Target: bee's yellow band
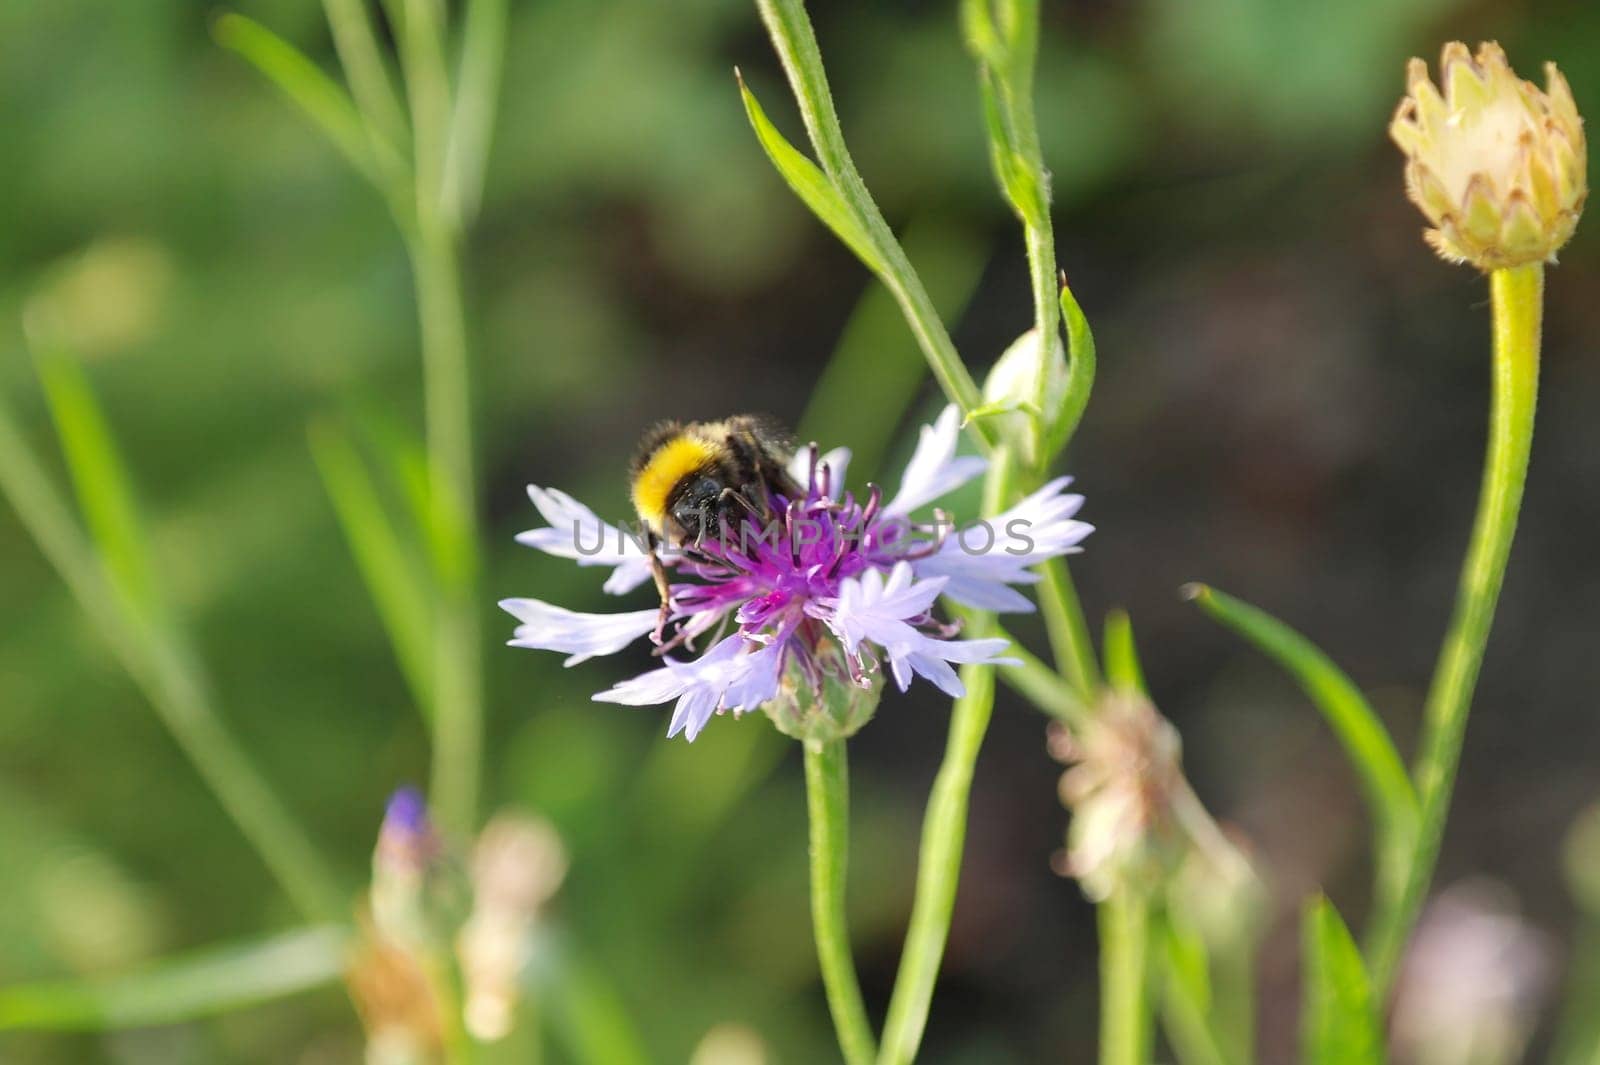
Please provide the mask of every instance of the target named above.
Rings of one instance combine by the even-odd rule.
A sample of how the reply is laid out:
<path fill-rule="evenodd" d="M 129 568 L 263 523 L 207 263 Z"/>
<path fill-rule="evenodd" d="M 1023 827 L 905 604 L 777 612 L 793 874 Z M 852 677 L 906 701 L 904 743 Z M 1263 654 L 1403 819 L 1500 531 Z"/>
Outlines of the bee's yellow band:
<path fill-rule="evenodd" d="M 685 477 L 711 463 L 715 457 L 715 451 L 702 441 L 688 435 L 679 435 L 662 444 L 650 457 L 635 479 L 632 488 L 632 501 L 639 516 L 655 530 L 660 531 L 666 515 L 669 495 L 674 487 Z"/>

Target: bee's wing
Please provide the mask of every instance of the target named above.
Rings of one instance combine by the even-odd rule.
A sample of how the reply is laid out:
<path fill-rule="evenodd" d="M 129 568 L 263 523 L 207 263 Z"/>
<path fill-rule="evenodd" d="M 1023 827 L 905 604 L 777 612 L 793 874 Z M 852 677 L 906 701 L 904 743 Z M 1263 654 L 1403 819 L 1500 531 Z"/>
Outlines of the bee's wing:
<path fill-rule="evenodd" d="M 781 420 L 767 414 L 744 414 L 729 418 L 726 422 L 730 436 L 737 437 L 744 445 L 763 484 L 793 500 L 803 494 L 803 490 L 788 472 L 788 466 L 794 452 L 793 435 Z"/>

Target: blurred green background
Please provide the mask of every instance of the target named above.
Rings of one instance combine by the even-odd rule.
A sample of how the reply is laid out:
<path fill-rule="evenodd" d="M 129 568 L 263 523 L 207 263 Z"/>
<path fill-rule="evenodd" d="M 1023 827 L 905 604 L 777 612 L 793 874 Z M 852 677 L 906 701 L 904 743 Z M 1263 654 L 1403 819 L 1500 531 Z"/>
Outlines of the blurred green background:
<path fill-rule="evenodd" d="M 1264 606 L 1312 636 L 1368 688 L 1408 744 L 1472 513 L 1486 397 L 1486 292 L 1475 274 L 1432 259 L 1384 134 L 1406 59 L 1450 38 L 1498 38 L 1524 73 L 1557 58 L 1586 112 L 1600 115 L 1600 7 L 1592 3 L 1220 0 L 1047 2 L 1038 103 L 1062 262 L 1100 342 L 1101 378 L 1069 463 L 1099 530 L 1075 568 L 1092 618 L 1117 604 L 1133 611 L 1154 695 L 1185 734 L 1187 767 L 1203 799 L 1253 847 L 1279 898 L 1262 965 L 1264 1060 L 1285 1060 L 1293 1044 L 1294 911 L 1322 884 L 1356 925 L 1365 901 L 1365 817 L 1337 747 L 1285 679 L 1176 599 L 1182 581 L 1203 578 Z M 489 804 L 540 810 L 563 830 L 574 866 L 557 907 L 563 931 L 612 982 L 659 1061 L 680 1062 L 713 1024 L 748 1023 L 787 1064 L 834 1059 L 807 923 L 800 760 L 761 719 L 715 723 L 695 745 L 664 741 L 665 715 L 587 701 L 644 659 L 561 668 L 557 657 L 500 648 L 511 627 L 491 599 L 531 594 L 578 609 L 604 609 L 597 575 L 516 547 L 511 536 L 537 523 L 523 485 L 563 487 L 610 517 L 625 516 L 625 462 L 639 430 L 654 419 L 765 410 L 862 456 L 854 474 L 895 480 L 916 426 L 939 402 L 901 323 L 874 300 L 870 278 L 789 195 L 750 135 L 730 71 L 737 63 L 783 129 L 799 128 L 753 7 L 737 0 L 536 0 L 514 3 L 485 205 L 466 252 L 488 558 Z M 198 634 L 227 721 L 358 893 L 386 795 L 427 777 L 426 737 L 310 458 L 307 426 L 328 417 L 383 433 L 421 425 L 415 310 L 404 249 L 378 199 L 256 73 L 210 40 L 211 3 L 7 0 L 0 15 L 0 387 L 53 458 L 20 322 L 41 285 L 76 285 L 83 357 L 138 482 L 164 581 Z M 295 924 L 295 915 L 10 513 L 0 511 L 0 982 L 121 972 L 147 959 Z M 1600 236 L 1591 220 L 1550 276 L 1543 405 L 1524 523 L 1470 733 L 1440 883 L 1475 874 L 1505 882 L 1558 945 L 1578 922 L 1561 877 L 1560 840 L 1578 811 L 1597 798 L 1600 460 L 1593 429 L 1600 400 Z M 868 182 L 948 308 L 959 347 L 980 372 L 1031 319 L 1020 236 L 994 188 L 954 3 L 815 3 L 812 7 L 846 130 Z M 1004 692 L 978 776 L 964 879 L 924 1060 L 941 1063 L 1079 1061 L 1092 1051 L 1096 995 L 1092 910 L 1047 864 L 1065 826 L 1039 716 Z M 921 806 L 943 739 L 945 706 L 917 690 L 888 700 L 855 749 L 854 923 L 869 1007 L 886 1001 L 909 900 Z M 0 1062 L 345 1062 L 360 1056 L 360 1032 L 341 989 L 332 988 L 203 1023 L 99 1036 L 0 1035 Z M 317 0 L 249 0 L 240 9 L 335 67 Z M 855 356 L 807 406 L 848 322 Z"/>

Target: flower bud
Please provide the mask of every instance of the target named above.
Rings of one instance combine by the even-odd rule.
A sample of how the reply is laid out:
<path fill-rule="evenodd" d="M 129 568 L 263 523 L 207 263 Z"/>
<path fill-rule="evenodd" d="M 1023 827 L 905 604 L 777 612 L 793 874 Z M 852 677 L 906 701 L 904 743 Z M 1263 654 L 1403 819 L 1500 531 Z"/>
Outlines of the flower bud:
<path fill-rule="evenodd" d="M 1444 46 L 1440 67 L 1440 89 L 1432 83 L 1425 62 L 1413 57 L 1407 71 L 1408 90 L 1390 126 L 1391 137 L 1406 155 L 1406 190 L 1433 226 L 1424 233 L 1427 240 L 1447 261 L 1470 262 L 1484 271 L 1552 260 L 1573 234 L 1587 194 L 1585 140 L 1581 120 L 1567 82 L 1553 63 L 1547 63 L 1545 91 L 1515 76 L 1498 44 L 1482 43 L 1475 58 L 1460 41 Z"/>
<path fill-rule="evenodd" d="M 983 387 L 984 410 L 993 412 L 988 416 L 1001 438 L 1010 443 L 1027 463 L 1036 464 L 1041 461 L 1043 421 L 1058 411 L 1066 391 L 1068 371 L 1065 353 L 1059 341 L 1047 346 L 1041 342 L 1038 328 L 1023 332 L 999 357 L 985 380 Z M 1046 394 L 1038 394 L 1041 380 Z"/>
<path fill-rule="evenodd" d="M 855 676 L 847 654 L 832 636 L 823 636 L 810 658 L 815 674 L 811 673 L 798 656 L 791 658 L 780 681 L 777 697 L 762 706 L 765 712 L 781 733 L 806 743 L 818 745 L 851 737 L 872 718 L 881 696 L 881 680 L 875 676 Z"/>
<path fill-rule="evenodd" d="M 428 950 L 449 942 L 465 916 L 467 891 L 464 875 L 429 817 L 423 797 L 414 789 L 401 788 L 390 798 L 374 855 L 370 900 L 374 927 L 379 934 L 397 946 L 412 950 Z"/>

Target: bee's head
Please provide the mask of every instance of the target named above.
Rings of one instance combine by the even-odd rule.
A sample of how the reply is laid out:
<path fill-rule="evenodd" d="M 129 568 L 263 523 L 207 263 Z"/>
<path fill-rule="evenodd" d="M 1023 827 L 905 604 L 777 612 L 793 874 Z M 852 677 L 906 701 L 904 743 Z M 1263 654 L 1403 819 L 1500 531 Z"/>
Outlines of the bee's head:
<path fill-rule="evenodd" d="M 716 534 L 720 526 L 720 518 L 728 510 L 724 485 L 714 477 L 704 474 L 693 474 L 682 480 L 673 493 L 668 510 L 669 531 L 676 534 L 683 541 L 692 543 Z"/>
<path fill-rule="evenodd" d="M 677 542 L 687 529 L 691 537 L 698 536 L 701 523 L 692 513 L 710 490 L 700 481 L 711 481 L 707 473 L 715 469 L 716 451 L 706 441 L 677 423 L 664 423 L 648 432 L 633 463 L 631 494 L 638 515 L 653 533 L 662 539 Z"/>

